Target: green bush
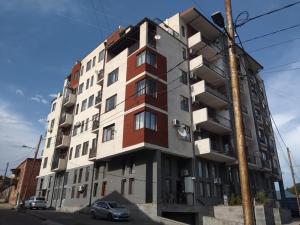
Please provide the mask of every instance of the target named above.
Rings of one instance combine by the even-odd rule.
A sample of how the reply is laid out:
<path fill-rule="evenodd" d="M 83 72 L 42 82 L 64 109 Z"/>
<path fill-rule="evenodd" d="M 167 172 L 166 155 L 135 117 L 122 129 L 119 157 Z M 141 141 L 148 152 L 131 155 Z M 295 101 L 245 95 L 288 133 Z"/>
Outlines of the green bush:
<path fill-rule="evenodd" d="M 256 197 L 255 195 L 255 200 L 257 204 L 266 204 L 270 203 L 271 199 L 266 196 L 265 192 L 264 192 L 260 191 L 262 192 L 257 192 Z"/>
<path fill-rule="evenodd" d="M 240 196 L 238 195 L 231 194 L 230 198 L 229 199 L 228 204 L 232 206 L 236 205 L 240 205 L 242 204 L 242 200 Z"/>

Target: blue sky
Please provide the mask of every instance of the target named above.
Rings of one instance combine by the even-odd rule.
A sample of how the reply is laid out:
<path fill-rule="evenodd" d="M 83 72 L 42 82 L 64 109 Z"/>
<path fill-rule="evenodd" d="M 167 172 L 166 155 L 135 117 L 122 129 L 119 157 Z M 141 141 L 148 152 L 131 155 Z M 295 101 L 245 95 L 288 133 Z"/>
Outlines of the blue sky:
<path fill-rule="evenodd" d="M 11 162 L 11 166 L 16 165 L 24 157 L 33 152 L 29 150 L 18 147 L 23 144 L 34 146 L 39 136 L 44 130 L 44 122 L 50 107 L 51 95 L 60 91 L 64 78 L 69 72 L 76 59 L 80 59 L 120 25 L 125 27 L 130 24 L 135 24 L 141 19 L 145 17 L 153 18 L 158 17 L 163 19 L 188 8 L 194 6 L 208 16 L 217 10 L 224 11 L 223 1 L 215 0 L 154 0 L 150 1 L 134 0 L 121 1 L 113 0 L 12 0 L 0 2 L 0 65 L 1 69 L 0 96 L 0 174 L 2 173 L 7 161 Z M 299 117 L 300 109 L 300 94 L 298 90 L 300 83 L 300 77 L 297 70 L 275 73 L 269 71 L 296 68 L 300 66 L 300 62 L 272 69 L 275 66 L 295 61 L 300 59 L 300 39 L 282 45 L 256 52 L 252 54 L 265 68 L 266 73 L 262 72 L 267 89 L 271 111 L 287 143 L 291 149 L 297 165 L 300 165 L 300 155 L 297 148 L 300 144 L 300 121 Z M 239 29 L 242 40 L 296 24 L 300 19 L 300 4 L 290 9 L 251 22 Z M 285 0 L 262 0 L 243 1 L 233 0 L 233 11 L 235 16 L 240 12 L 246 10 L 253 16 L 292 2 Z M 250 51 L 287 40 L 300 37 L 300 27 L 285 32 L 245 44 L 245 48 Z M 291 182 L 289 171 L 285 159 L 279 150 L 284 179 L 288 186 Z M 300 166 L 297 174 L 300 179 Z"/>

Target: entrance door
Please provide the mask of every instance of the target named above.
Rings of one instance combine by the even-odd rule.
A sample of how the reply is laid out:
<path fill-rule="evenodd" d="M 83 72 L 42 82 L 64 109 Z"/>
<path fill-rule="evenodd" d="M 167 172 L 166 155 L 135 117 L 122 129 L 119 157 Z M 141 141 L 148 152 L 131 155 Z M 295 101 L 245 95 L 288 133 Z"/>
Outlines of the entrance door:
<path fill-rule="evenodd" d="M 104 181 L 102 183 L 101 196 L 105 196 L 106 194 L 106 189 L 107 183 L 108 182 Z"/>

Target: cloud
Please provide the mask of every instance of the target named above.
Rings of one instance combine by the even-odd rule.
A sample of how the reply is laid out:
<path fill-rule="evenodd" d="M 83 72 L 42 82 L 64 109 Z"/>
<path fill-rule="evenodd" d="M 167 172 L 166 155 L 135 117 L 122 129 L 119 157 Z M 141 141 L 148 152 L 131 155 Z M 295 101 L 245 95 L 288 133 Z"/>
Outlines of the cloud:
<path fill-rule="evenodd" d="M 31 150 L 21 148 L 22 145 L 35 146 L 37 140 L 40 132 L 37 128 L 22 115 L 20 113 L 13 110 L 9 103 L 1 99 L 0 100 L 0 154 L 0 167 L 3 168 L 6 162 L 10 162 L 10 167 L 11 169 L 27 157 L 32 157 L 33 155 Z"/>
<path fill-rule="evenodd" d="M 275 120 L 278 127 L 280 128 L 285 126 L 286 125 L 287 125 L 296 118 L 297 118 L 297 115 L 293 113 L 289 112 L 287 113 L 282 113 L 273 115 L 274 120 Z"/>
<path fill-rule="evenodd" d="M 47 104 L 48 102 L 42 95 L 38 94 L 34 95 L 36 96 L 31 97 L 31 100 L 39 103 Z"/>
<path fill-rule="evenodd" d="M 23 96 L 24 96 L 24 92 L 20 89 L 16 89 L 16 94 Z"/>
<path fill-rule="evenodd" d="M 48 123 L 47 118 L 41 118 L 37 121 L 45 127 L 45 129 L 47 129 Z"/>
<path fill-rule="evenodd" d="M 53 94 L 55 93 L 47 95 L 52 98 L 56 98 L 57 96 L 57 94 Z"/>

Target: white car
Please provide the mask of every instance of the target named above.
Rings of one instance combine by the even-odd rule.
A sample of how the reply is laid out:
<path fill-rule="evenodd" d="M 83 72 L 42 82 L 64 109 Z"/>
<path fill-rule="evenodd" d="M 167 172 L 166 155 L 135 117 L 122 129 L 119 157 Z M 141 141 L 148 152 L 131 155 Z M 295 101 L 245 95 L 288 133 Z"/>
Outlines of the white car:
<path fill-rule="evenodd" d="M 41 209 L 46 209 L 47 205 L 45 204 L 48 202 L 46 202 L 44 197 L 32 196 L 33 197 L 29 197 L 31 198 L 25 201 L 25 208 L 34 209 L 32 208 Z"/>

